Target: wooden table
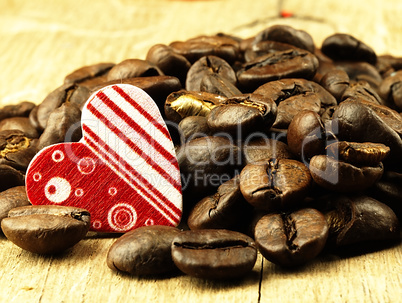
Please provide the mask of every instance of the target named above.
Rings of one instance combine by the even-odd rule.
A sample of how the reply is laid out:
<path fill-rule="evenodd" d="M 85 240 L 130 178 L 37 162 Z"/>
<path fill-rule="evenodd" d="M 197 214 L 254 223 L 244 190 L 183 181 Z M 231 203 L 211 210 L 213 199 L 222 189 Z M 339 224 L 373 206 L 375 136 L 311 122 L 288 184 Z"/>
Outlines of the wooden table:
<path fill-rule="evenodd" d="M 335 32 L 351 33 L 374 48 L 378 54 L 390 53 L 402 57 L 402 1 L 395 0 L 316 1 L 312 0 L 279 2 L 271 0 L 172 1 L 164 0 L 46 1 L 2 0 L 0 4 L 0 105 L 10 104 L 25 100 L 40 103 L 47 94 L 61 84 L 65 75 L 82 66 L 100 62 L 119 62 L 128 58 L 144 58 L 148 49 L 154 44 L 186 39 L 197 35 L 224 32 L 246 38 L 273 24 L 287 24 L 308 31 L 319 47 L 324 38 Z M 200 280 L 186 276 L 176 276 L 169 279 L 141 279 L 112 272 L 106 265 L 105 260 L 108 249 L 115 239 L 90 236 L 62 255 L 45 257 L 26 252 L 0 236 L 0 302 L 401 302 L 402 268 L 402 245 L 363 255 L 340 258 L 334 255 L 326 255 L 298 270 L 283 270 L 259 256 L 252 274 L 237 282 L 220 282 Z M 293 14 L 293 18 L 278 18 L 281 10 Z"/>

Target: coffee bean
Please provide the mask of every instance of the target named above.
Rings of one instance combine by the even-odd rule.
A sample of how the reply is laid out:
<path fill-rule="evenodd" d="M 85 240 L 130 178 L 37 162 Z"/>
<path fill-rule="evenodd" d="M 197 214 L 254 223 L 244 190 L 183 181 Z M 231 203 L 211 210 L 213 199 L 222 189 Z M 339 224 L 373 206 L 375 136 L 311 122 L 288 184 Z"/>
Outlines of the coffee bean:
<path fill-rule="evenodd" d="M 388 106 L 393 108 L 397 108 L 398 110 L 402 110 L 402 71 L 397 71 L 383 80 L 379 88 L 379 93 Z"/>
<path fill-rule="evenodd" d="M 20 186 L 25 185 L 25 175 L 20 171 L 8 165 L 2 164 L 0 164 L 0 192 L 8 189 L 12 187 Z"/>
<path fill-rule="evenodd" d="M 311 79 L 317 71 L 318 65 L 318 61 L 316 57 L 307 51 L 300 49 L 289 49 L 291 50 L 280 51 L 264 55 L 246 63 L 238 73 L 238 81 L 242 88 L 247 91 L 252 91 L 267 82 L 284 78 L 302 78 Z"/>
<path fill-rule="evenodd" d="M 32 126 L 28 117 L 13 117 L 11 118 L 7 118 L 0 121 L 0 131 L 13 129 L 14 130 L 19 130 L 23 132 L 27 137 L 32 138 L 38 138 L 39 134 L 35 127 Z"/>
<path fill-rule="evenodd" d="M 185 231 L 174 238 L 172 245 L 172 257 L 174 262 L 179 269 L 186 274 L 200 278 L 211 279 L 234 279 L 242 277 L 252 270 L 256 261 L 257 255 L 256 247 L 254 242 L 250 237 L 238 232 L 222 229 L 204 229 L 206 230 L 189 231 Z"/>
<path fill-rule="evenodd" d="M 84 86 L 89 85 L 95 80 L 107 74 L 107 72 L 116 64 L 112 63 L 99 63 L 91 65 L 84 66 L 75 70 L 69 74 L 64 78 L 64 84 L 75 84 L 79 83 L 79 84 Z M 106 81 L 106 77 L 103 77 L 103 81 Z"/>
<path fill-rule="evenodd" d="M 314 54 L 315 47 L 314 42 L 310 34 L 302 30 L 298 30 L 290 26 L 286 25 L 273 25 L 264 30 L 257 34 L 255 38 L 254 43 L 258 43 L 260 41 L 270 40 L 290 44 L 302 49 L 304 49 Z"/>
<path fill-rule="evenodd" d="M 17 207 L 30 205 L 30 203 L 27 197 L 25 186 L 17 186 L 8 189 L 4 191 L 0 192 L 0 221 L 7 217 L 10 210 Z"/>
<path fill-rule="evenodd" d="M 371 166 L 357 166 L 326 155 L 317 155 L 311 158 L 309 167 L 312 177 L 317 184 L 326 189 L 338 192 L 358 192 L 366 190 L 368 188 L 381 178 L 384 170 L 384 166 L 381 162 Z"/>
<path fill-rule="evenodd" d="M 6 237 L 12 242 L 18 246 L 33 253 L 44 254 L 51 254 L 61 252 L 73 246 L 84 238 L 90 226 L 90 216 L 89 212 L 83 209 L 72 207 L 52 205 L 42 205 L 40 206 L 24 206 L 12 209 L 6 218 L 1 221 L 1 227 Z"/>
<path fill-rule="evenodd" d="M 215 73 L 206 73 L 202 79 L 200 83 L 200 91 L 207 92 L 215 94 L 226 97 L 230 97 L 241 94 L 241 92 L 232 82 L 220 75 Z"/>
<path fill-rule="evenodd" d="M 120 237 L 110 248 L 107 255 L 107 263 L 108 267 L 114 270 L 140 276 L 145 275 L 159 275 L 169 273 L 175 271 L 176 267 L 172 259 L 171 250 L 171 246 L 174 238 L 180 234 L 180 230 L 174 227 L 166 226 L 156 225 L 154 226 L 144 226 L 131 231 Z"/>
<path fill-rule="evenodd" d="M 175 52 L 184 56 L 192 63 L 196 61 L 205 56 L 215 56 L 219 57 L 223 59 L 230 64 L 234 62 L 239 56 L 239 42 L 231 37 L 218 35 L 206 36 L 204 35 L 189 39 L 186 41 L 176 41 L 169 44 L 169 46 L 173 48 Z"/>
<path fill-rule="evenodd" d="M 189 116 L 181 120 L 178 127 L 179 127 L 179 131 L 182 137 L 183 138 L 182 143 L 201 137 L 208 136 L 212 135 L 207 122 L 207 118 L 203 116 Z"/>
<path fill-rule="evenodd" d="M 349 78 L 348 74 L 344 71 L 342 70 L 334 69 L 324 75 L 320 81 L 320 85 L 327 90 L 339 101 L 340 101 L 345 91 L 349 86 Z"/>
<path fill-rule="evenodd" d="M 287 209 L 300 205 L 303 200 L 307 195 L 310 189 L 312 179 L 308 169 L 304 164 L 295 160 L 287 159 L 266 159 L 253 164 L 246 165 L 241 172 L 240 177 L 240 189 L 245 199 L 253 206 L 258 209 L 269 211 Z"/>
<path fill-rule="evenodd" d="M 335 60 L 365 61 L 372 64 L 376 64 L 377 57 L 373 49 L 361 41 L 357 39 L 351 35 L 347 34 L 336 33 L 328 37 L 323 41 L 321 49 L 323 53 Z"/>
<path fill-rule="evenodd" d="M 217 191 L 214 195 L 208 196 L 201 200 L 192 208 L 187 221 L 189 228 L 193 230 L 198 229 L 228 229 L 235 230 L 241 226 L 244 221 L 247 221 L 248 215 L 251 215 L 251 207 L 244 199 L 240 190 L 240 180 L 238 175 L 236 177 L 226 182 L 219 186 Z"/>
<path fill-rule="evenodd" d="M 181 91 L 171 93 L 166 99 L 164 110 L 167 118 L 172 121 L 178 123 L 184 118 L 190 116 L 205 116 L 217 105 L 226 99 L 225 97 L 205 92 L 191 92 L 184 90 L 179 90 Z"/>
<path fill-rule="evenodd" d="M 265 258 L 274 263 L 282 266 L 289 267 L 303 264 L 315 258 L 324 248 L 328 237 L 329 229 L 324 215 L 316 209 L 308 208 L 304 208 L 291 213 L 269 214 L 261 218 L 257 223 L 255 227 L 255 240 L 258 249 Z"/>
<path fill-rule="evenodd" d="M 244 58 L 246 62 L 252 61 L 258 57 L 265 55 L 269 53 L 273 53 L 279 51 L 284 51 L 297 48 L 296 46 L 290 44 L 269 40 L 265 40 L 255 43 L 253 43 L 246 49 L 244 54 Z"/>
<path fill-rule="evenodd" d="M 7 118 L 16 117 L 28 117 L 30 113 L 35 106 L 35 104 L 31 102 L 25 101 L 24 101 L 14 105 L 7 105 L 3 106 L 0 110 L 0 121 Z"/>
<path fill-rule="evenodd" d="M 254 164 L 259 161 L 263 159 L 268 159 L 272 158 L 277 159 L 293 159 L 294 157 L 287 144 L 277 140 L 273 139 L 266 138 L 266 136 L 260 137 L 256 136 L 248 137 L 248 140 L 244 142 L 243 147 L 243 152 L 246 164 Z"/>
<path fill-rule="evenodd" d="M 23 131 L 15 130 L 8 130 L 0 131 L 0 164 L 8 165 L 14 168 L 22 171 L 26 170 L 31 160 L 37 151 L 37 139 L 32 139 L 27 137 Z"/>
<path fill-rule="evenodd" d="M 326 198 L 328 204 L 328 210 L 324 213 L 329 226 L 329 241 L 331 245 L 342 246 L 372 241 L 394 241 L 400 239 L 400 226 L 397 217 L 390 207 L 372 198 L 362 195 L 353 195 L 347 196 L 339 195 Z"/>
<path fill-rule="evenodd" d="M 363 100 L 371 102 L 377 104 L 382 105 L 385 103 L 382 99 L 370 85 L 365 81 L 358 81 L 360 82 L 350 83 L 348 88 L 346 88 L 341 97 L 340 102 L 344 101 L 350 98 L 350 100 L 357 100 L 355 101 Z"/>
<path fill-rule="evenodd" d="M 277 111 L 277 107 L 273 100 L 266 98 L 262 95 L 254 94 L 244 94 L 246 95 L 235 96 L 227 99 L 219 104 L 210 111 L 207 116 L 207 122 L 210 129 L 214 132 L 221 132 L 233 135 L 245 136 L 252 131 L 266 131 L 272 126 L 275 120 Z"/>
<path fill-rule="evenodd" d="M 229 83 L 235 85 L 237 81 L 236 75 L 231 66 L 224 60 L 216 56 L 206 56 L 201 58 L 192 65 L 189 70 L 187 74 L 186 83 L 186 90 L 191 91 L 200 91 L 200 86 L 203 79 L 206 75 L 217 74 L 228 80 Z"/>
<path fill-rule="evenodd" d="M 162 76 L 163 72 L 154 64 L 148 61 L 139 59 L 127 59 L 112 67 L 107 74 L 107 81 L 119 80 L 138 77 L 143 77 Z"/>

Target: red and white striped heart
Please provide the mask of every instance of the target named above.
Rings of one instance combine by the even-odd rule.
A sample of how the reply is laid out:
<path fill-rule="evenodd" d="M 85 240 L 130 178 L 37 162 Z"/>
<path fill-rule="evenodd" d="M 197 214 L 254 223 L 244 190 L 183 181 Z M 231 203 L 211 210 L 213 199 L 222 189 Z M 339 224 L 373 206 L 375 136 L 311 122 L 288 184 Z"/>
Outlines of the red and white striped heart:
<path fill-rule="evenodd" d="M 52 204 L 73 206 L 87 209 L 91 215 L 91 230 L 106 232 L 125 232 L 146 225 L 163 225 L 178 226 L 182 212 L 182 200 L 180 174 L 173 144 L 165 123 L 154 101 L 142 90 L 131 85 L 121 84 L 105 87 L 93 94 L 89 99 L 83 109 L 81 123 L 83 136 L 80 142 L 55 144 L 45 148 L 36 155 L 29 165 L 26 176 L 26 187 L 28 198 L 32 204 Z"/>

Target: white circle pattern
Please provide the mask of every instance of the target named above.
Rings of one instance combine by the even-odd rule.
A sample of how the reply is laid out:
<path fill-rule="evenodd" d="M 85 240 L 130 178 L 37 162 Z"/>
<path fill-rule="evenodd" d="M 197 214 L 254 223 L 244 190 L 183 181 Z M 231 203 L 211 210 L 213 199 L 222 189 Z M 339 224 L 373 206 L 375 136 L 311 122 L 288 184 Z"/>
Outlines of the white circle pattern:
<path fill-rule="evenodd" d="M 71 186 L 69 182 L 65 179 L 60 177 L 54 177 L 49 180 L 45 186 L 45 190 L 44 188 L 45 195 L 49 201 L 56 203 L 60 203 L 64 201 L 70 196 L 71 190 Z"/>
<path fill-rule="evenodd" d="M 137 214 L 133 206 L 130 205 L 126 203 L 120 203 L 115 205 L 109 210 L 108 215 L 108 222 L 111 228 L 115 230 L 116 231 L 122 232 L 130 230 L 131 228 L 135 226 L 137 219 Z M 129 217 L 129 218 L 128 222 L 123 223 L 119 223 L 119 217 L 123 215 L 124 216 L 125 215 Z"/>
<path fill-rule="evenodd" d="M 55 150 L 52 155 L 52 160 L 55 162 L 61 162 L 64 158 L 64 154 L 63 152 L 59 150 Z"/>
<path fill-rule="evenodd" d="M 77 188 L 75 191 L 75 195 L 78 197 L 82 196 L 84 192 L 81 188 Z"/>
<path fill-rule="evenodd" d="M 39 172 L 37 172 L 33 174 L 33 180 L 37 182 L 41 180 L 42 176 Z"/>
<path fill-rule="evenodd" d="M 95 169 L 95 166 L 96 168 L 95 162 L 92 158 L 88 157 L 83 157 L 85 158 L 80 159 L 77 165 L 79 171 L 83 174 L 88 174 L 92 173 Z"/>

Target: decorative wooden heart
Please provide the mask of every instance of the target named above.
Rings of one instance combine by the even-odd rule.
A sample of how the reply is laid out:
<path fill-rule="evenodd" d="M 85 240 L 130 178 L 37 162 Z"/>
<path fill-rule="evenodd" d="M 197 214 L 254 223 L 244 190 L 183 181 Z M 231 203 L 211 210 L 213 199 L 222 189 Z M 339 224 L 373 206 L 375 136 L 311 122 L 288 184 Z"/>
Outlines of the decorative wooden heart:
<path fill-rule="evenodd" d="M 132 85 L 120 84 L 105 87 L 93 94 L 89 99 L 83 109 L 81 122 L 83 137 L 79 142 L 54 144 L 41 150 L 32 160 L 26 173 L 26 187 L 28 198 L 33 205 L 50 204 L 74 206 L 86 209 L 91 213 L 91 230 L 106 232 L 125 232 L 146 225 L 163 225 L 178 226 L 182 212 L 182 200 L 180 174 L 173 144 L 165 123 L 154 101 L 142 90 Z"/>

